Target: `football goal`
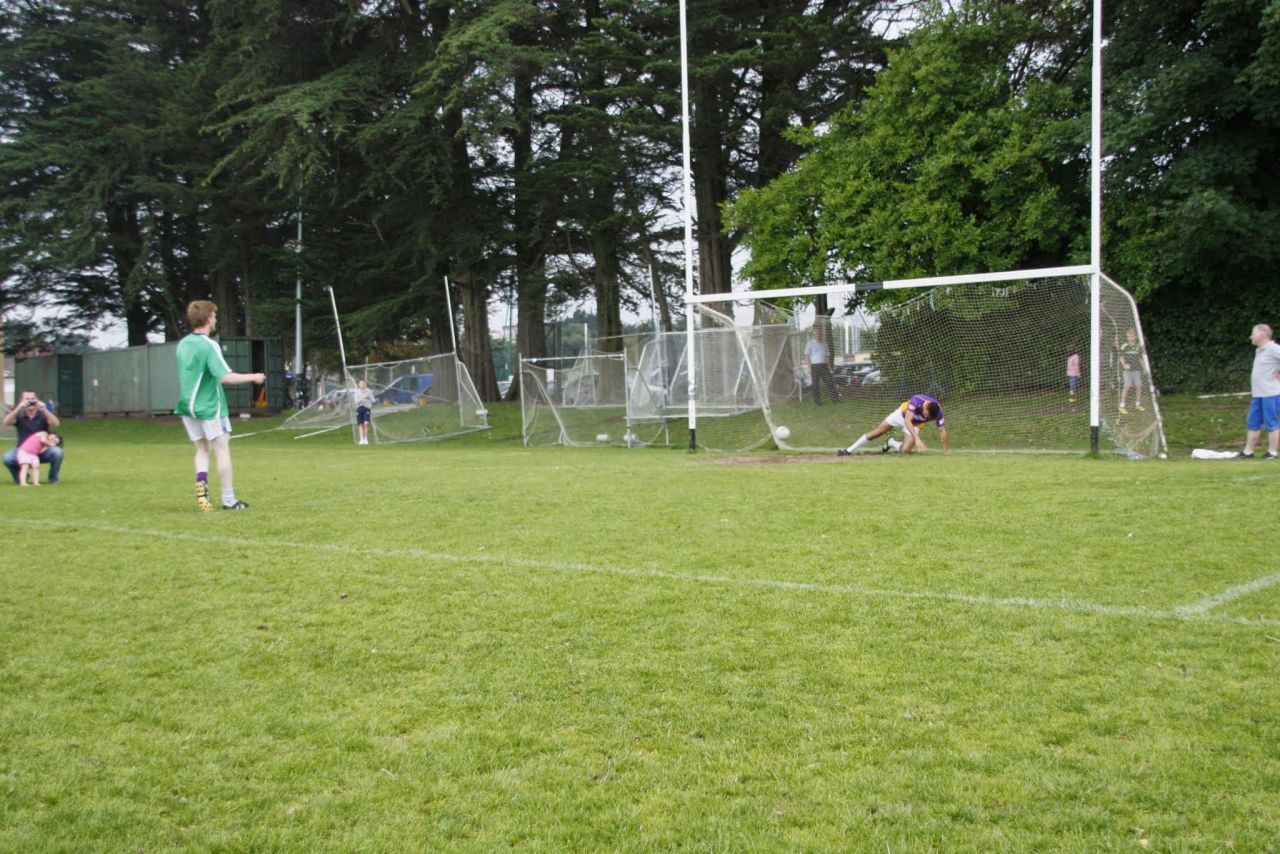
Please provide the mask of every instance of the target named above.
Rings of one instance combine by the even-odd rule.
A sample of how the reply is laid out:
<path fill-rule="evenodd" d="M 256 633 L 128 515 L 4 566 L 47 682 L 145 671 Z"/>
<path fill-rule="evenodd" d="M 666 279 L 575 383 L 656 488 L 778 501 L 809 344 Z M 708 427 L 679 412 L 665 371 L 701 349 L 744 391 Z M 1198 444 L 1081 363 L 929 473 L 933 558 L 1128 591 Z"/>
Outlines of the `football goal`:
<path fill-rule="evenodd" d="M 1088 451 L 1092 371 L 1098 373 L 1102 446 L 1127 455 L 1154 456 L 1167 450 L 1136 305 L 1125 289 L 1103 275 L 1099 300 L 1102 353 L 1096 366 L 1090 356 L 1091 295 L 1088 275 L 1031 275 L 1024 279 L 965 277 L 966 281 L 909 288 L 895 285 L 895 294 L 881 293 L 884 284 L 824 289 L 830 308 L 825 314 L 801 305 L 787 321 L 761 322 L 760 302 L 768 295 L 747 292 L 716 296 L 737 301 L 720 312 L 699 304 L 702 326 L 695 338 L 696 443 L 705 448 L 749 447 L 753 429 L 757 444 L 771 440 L 785 450 L 831 453 L 872 429 L 912 395 L 927 395 L 941 402 L 953 451 Z M 710 402 L 736 381 L 735 399 L 744 408 L 733 415 L 734 429 L 727 432 L 726 411 Z M 921 432 L 928 447 L 937 447 L 931 427 Z M 754 419 L 744 405 L 751 400 L 757 405 Z M 735 361 L 726 342 L 739 350 Z"/>
<path fill-rule="evenodd" d="M 648 418 L 632 423 L 630 397 L 634 389 L 634 370 L 625 352 L 607 353 L 589 351 L 573 357 L 521 358 L 519 370 L 523 441 L 526 446 L 568 445 L 575 446 L 607 444 L 629 446 L 667 444 L 668 436 L 665 420 Z"/>
<path fill-rule="evenodd" d="M 372 397 L 370 443 L 384 444 L 449 438 L 488 428 L 487 413 L 466 367 L 453 352 L 412 359 L 347 366 L 344 386 L 330 391 L 286 420 L 278 429 L 299 430 L 301 438 L 348 426 L 356 437 L 357 382 L 364 380 Z"/>

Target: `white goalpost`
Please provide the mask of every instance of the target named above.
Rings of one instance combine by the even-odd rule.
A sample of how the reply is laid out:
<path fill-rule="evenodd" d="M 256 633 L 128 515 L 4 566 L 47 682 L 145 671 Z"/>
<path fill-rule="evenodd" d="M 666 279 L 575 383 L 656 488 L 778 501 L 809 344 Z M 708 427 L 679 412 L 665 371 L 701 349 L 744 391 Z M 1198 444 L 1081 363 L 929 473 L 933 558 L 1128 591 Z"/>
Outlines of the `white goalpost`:
<path fill-rule="evenodd" d="M 683 353 L 690 448 L 751 447 L 771 439 L 783 449 L 830 452 L 876 426 L 893 408 L 917 393 L 940 399 L 957 449 L 1100 450 L 1104 444 L 1130 456 L 1164 455 L 1166 444 L 1136 302 L 1103 271 L 1101 247 L 1102 117 L 1102 1 L 1093 1 L 1089 265 L 714 294 L 695 294 L 693 284 L 685 3 L 681 0 L 681 15 L 686 247 L 686 345 Z M 835 307 L 830 316 L 816 317 L 811 308 L 791 318 L 788 342 L 779 350 L 767 343 L 778 336 L 777 324 L 733 318 L 732 304 L 755 306 L 778 299 L 800 304 L 822 295 Z M 733 363 L 752 383 L 757 413 L 715 419 L 711 397 L 700 390 L 700 383 L 729 381 Z M 865 293 L 892 290 L 912 291 L 911 298 L 870 311 L 861 307 Z M 726 361 L 712 330 L 731 330 L 740 357 Z M 815 366 L 805 355 L 805 344 L 816 337 L 829 351 L 828 364 Z M 1080 376 L 1068 379 L 1069 358 Z"/>

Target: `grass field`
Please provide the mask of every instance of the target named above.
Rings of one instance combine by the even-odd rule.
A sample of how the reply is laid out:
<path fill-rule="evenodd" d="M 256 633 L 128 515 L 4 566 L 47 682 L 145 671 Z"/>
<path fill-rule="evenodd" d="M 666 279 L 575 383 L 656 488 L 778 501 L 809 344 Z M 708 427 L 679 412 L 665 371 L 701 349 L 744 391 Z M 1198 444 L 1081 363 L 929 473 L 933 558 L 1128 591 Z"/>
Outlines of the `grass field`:
<path fill-rule="evenodd" d="M 1166 399 L 1172 461 L 1014 455 L 834 458 L 722 457 L 667 449 L 521 448 L 518 407 L 493 407 L 494 430 L 447 442 L 362 448 L 341 432 L 300 441 L 280 432 L 235 441 L 237 489 L 250 511 L 201 515 L 193 509 L 189 446 L 174 423 L 72 421 L 62 484 L 35 489 L 0 488 L 9 533 L 0 608 L 0 850 L 579 850 L 1280 851 L 1280 590 L 1274 505 L 1280 463 L 1188 461 L 1189 446 L 1239 446 L 1243 402 Z"/>

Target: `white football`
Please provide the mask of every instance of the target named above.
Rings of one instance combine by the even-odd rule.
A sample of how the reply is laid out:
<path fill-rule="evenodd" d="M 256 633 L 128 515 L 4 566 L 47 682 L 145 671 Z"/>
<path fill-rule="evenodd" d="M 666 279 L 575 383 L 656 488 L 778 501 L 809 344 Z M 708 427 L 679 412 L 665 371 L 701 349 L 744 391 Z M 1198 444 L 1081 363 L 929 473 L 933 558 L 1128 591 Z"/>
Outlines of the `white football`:
<path fill-rule="evenodd" d="M 787 426 L 779 426 L 774 431 L 774 436 L 776 439 L 781 441 L 790 438 L 791 432 Z"/>

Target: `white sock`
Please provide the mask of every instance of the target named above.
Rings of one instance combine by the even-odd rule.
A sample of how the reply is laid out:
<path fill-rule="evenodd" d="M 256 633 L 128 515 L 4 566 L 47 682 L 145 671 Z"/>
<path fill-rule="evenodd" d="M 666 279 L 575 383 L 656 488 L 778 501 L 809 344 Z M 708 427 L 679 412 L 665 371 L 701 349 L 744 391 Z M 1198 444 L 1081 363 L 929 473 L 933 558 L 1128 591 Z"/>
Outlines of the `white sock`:
<path fill-rule="evenodd" d="M 850 454 L 855 453 L 861 448 L 867 444 L 868 440 L 867 436 L 863 434 L 850 446 L 846 449 Z"/>
<path fill-rule="evenodd" d="M 223 506 L 229 506 L 235 504 L 236 500 L 235 494 L 233 489 L 223 489 L 221 492 L 221 498 Z"/>
<path fill-rule="evenodd" d="M 891 437 L 886 441 L 890 449 L 896 451 L 900 450 L 903 443 Z"/>

